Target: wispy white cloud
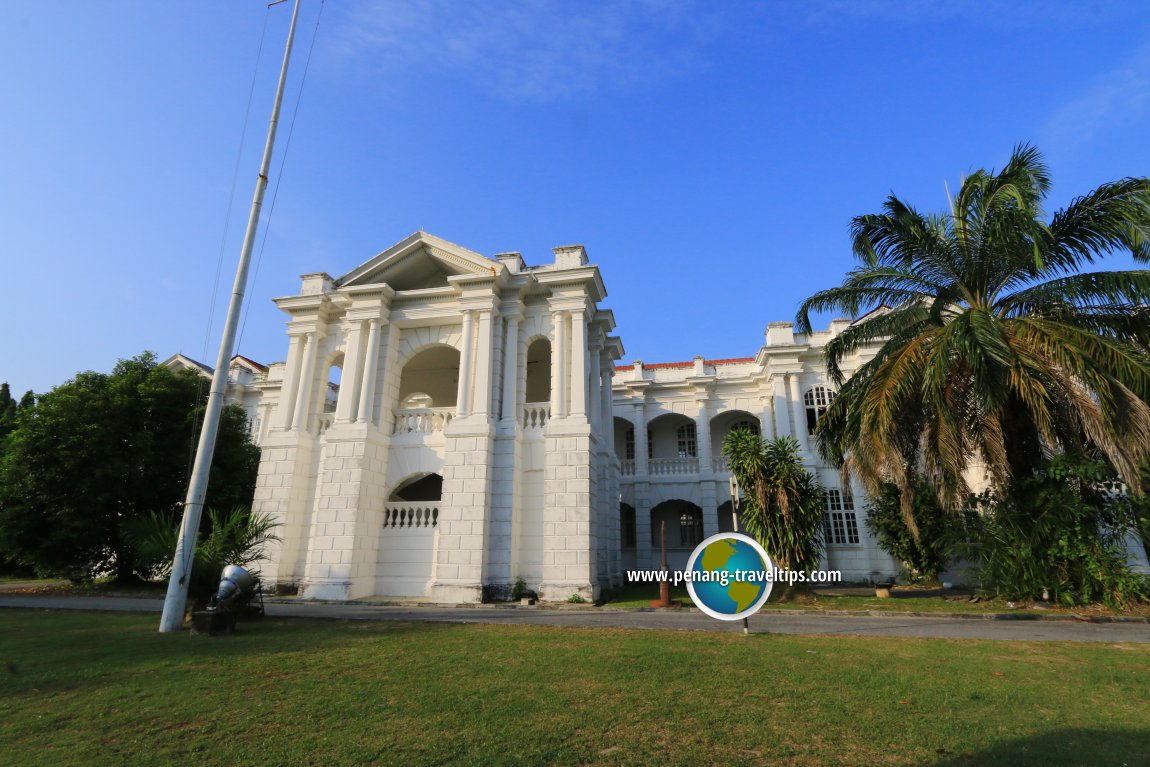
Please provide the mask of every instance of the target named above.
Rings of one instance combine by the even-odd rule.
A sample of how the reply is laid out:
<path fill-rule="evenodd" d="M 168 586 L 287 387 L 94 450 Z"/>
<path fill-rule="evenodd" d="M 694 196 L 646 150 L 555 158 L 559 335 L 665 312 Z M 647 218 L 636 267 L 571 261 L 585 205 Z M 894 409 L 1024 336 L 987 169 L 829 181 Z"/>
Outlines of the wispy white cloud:
<path fill-rule="evenodd" d="M 706 48 L 725 28 L 724 6 L 672 0 L 641 0 L 601 3 L 536 0 L 532 2 L 460 2 L 453 0 L 377 0 L 352 7 L 336 34 L 338 46 L 348 55 L 366 57 L 382 69 L 394 73 L 445 73 L 461 77 L 499 97 L 519 101 L 554 101 L 606 90 L 624 90 L 650 86 L 706 65 Z"/>
<path fill-rule="evenodd" d="M 1053 111 L 1039 130 L 1040 144 L 1062 150 L 1097 139 L 1110 128 L 1129 124 L 1144 119 L 1150 111 L 1150 43 L 1138 49 L 1117 67 L 1095 79 L 1081 91 Z"/>

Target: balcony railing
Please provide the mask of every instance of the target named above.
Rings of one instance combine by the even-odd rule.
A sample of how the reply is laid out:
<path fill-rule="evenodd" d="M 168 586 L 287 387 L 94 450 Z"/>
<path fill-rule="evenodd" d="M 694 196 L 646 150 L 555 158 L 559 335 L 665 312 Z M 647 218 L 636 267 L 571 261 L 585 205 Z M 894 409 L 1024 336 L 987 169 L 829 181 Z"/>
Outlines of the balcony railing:
<path fill-rule="evenodd" d="M 438 516 L 438 509 L 434 502 L 390 502 L 385 504 L 384 515 L 384 528 L 433 528 L 437 526 Z"/>
<path fill-rule="evenodd" d="M 442 432 L 455 416 L 455 407 L 446 407 L 444 408 L 417 408 L 399 409 L 395 411 L 392 433 L 397 435 L 415 433 L 431 433 Z"/>
<path fill-rule="evenodd" d="M 526 430 L 542 429 L 546 424 L 550 416 L 550 407 L 549 403 L 525 403 L 523 411 L 522 427 Z"/>
<path fill-rule="evenodd" d="M 656 458 L 648 460 L 648 473 L 652 475 L 666 475 L 697 474 L 699 469 L 697 458 Z"/>
<path fill-rule="evenodd" d="M 327 412 L 317 415 L 317 433 L 322 436 L 333 424 L 335 416 L 335 412 Z"/>
<path fill-rule="evenodd" d="M 712 459 L 712 468 L 715 473 L 725 473 L 729 472 L 729 462 L 727 456 L 714 456 Z"/>
<path fill-rule="evenodd" d="M 636 470 L 636 461 L 633 459 L 624 459 L 620 461 L 620 474 L 624 476 L 630 476 L 635 474 Z"/>

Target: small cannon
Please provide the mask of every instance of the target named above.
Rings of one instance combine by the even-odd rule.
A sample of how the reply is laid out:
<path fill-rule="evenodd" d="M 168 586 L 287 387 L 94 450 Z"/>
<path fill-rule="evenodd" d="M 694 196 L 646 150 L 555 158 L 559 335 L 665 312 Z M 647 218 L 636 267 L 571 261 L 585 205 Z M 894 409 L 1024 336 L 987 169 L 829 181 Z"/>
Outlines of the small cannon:
<path fill-rule="evenodd" d="M 263 601 L 258 579 L 244 568 L 237 565 L 228 565 L 223 569 L 216 593 L 212 596 L 205 610 L 194 612 L 192 616 L 192 631 L 196 634 L 217 635 L 223 633 L 234 633 L 238 617 L 262 617 L 264 613 Z"/>

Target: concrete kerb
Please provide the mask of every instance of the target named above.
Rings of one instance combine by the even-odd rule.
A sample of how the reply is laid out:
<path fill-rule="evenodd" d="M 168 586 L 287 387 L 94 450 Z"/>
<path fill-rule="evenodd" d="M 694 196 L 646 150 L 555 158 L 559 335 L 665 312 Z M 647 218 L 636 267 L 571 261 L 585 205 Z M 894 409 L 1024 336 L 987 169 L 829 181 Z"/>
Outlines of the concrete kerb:
<path fill-rule="evenodd" d="M 1069 621 L 1089 623 L 1117 623 L 1150 624 L 1150 616 L 1093 616 L 1063 613 L 1022 613 L 996 612 L 984 613 L 877 610 L 831 610 L 800 608 L 767 608 L 760 611 L 760 615 L 792 615 L 808 617 L 822 616 L 829 617 L 919 618 L 979 620 L 1034 621 Z M 303 600 L 288 598 L 264 598 L 266 604 L 324 604 L 340 606 L 365 606 L 471 610 L 478 609 L 541 611 L 607 612 L 630 613 L 697 613 L 699 608 L 688 606 L 672 608 L 632 607 L 570 603 L 538 603 L 530 606 L 512 603 L 440 603 L 402 600 L 368 599 L 342 601 L 313 599 Z"/>

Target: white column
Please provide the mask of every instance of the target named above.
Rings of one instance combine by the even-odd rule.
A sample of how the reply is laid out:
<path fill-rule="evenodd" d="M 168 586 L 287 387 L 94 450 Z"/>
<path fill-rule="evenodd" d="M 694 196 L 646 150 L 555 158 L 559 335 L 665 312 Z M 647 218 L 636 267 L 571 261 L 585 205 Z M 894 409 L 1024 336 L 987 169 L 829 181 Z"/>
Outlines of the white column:
<path fill-rule="evenodd" d="M 479 340 L 475 363 L 475 377 L 474 398 L 472 402 L 475 415 L 488 417 L 491 407 L 492 359 L 494 350 L 492 326 L 492 311 L 483 309 L 479 314 L 478 331 L 477 335 Z"/>
<path fill-rule="evenodd" d="M 602 408 L 603 400 L 601 394 L 602 382 L 600 372 L 600 354 L 598 348 L 590 349 L 590 368 L 588 379 L 591 385 L 588 394 L 591 427 L 593 432 L 598 432 L 601 437 L 601 442 L 606 433 L 603 427 Z"/>
<path fill-rule="evenodd" d="M 712 454 L 710 434 L 710 417 L 709 402 L 705 400 L 699 403 L 699 411 L 695 418 L 698 455 L 700 466 L 699 475 L 705 478 L 713 475 Z M 700 494 L 702 509 L 704 538 L 719 533 L 718 519 L 716 483 L 707 478 L 701 483 Z"/>
<path fill-rule="evenodd" d="M 581 311 L 573 311 L 571 315 L 572 328 L 571 353 L 572 369 L 570 373 L 570 378 L 572 386 L 571 397 L 571 414 L 575 416 L 586 417 L 587 413 L 587 372 L 586 363 L 587 351 L 585 314 Z"/>
<path fill-rule="evenodd" d="M 648 457 L 647 423 L 645 413 L 645 401 L 634 404 L 635 454 L 635 501 L 634 505 L 636 518 L 636 557 L 638 567 L 648 567 L 652 566 L 651 523 L 651 510 L 647 494 L 648 480 Z"/>
<path fill-rule="evenodd" d="M 552 313 L 552 327 L 554 339 L 552 346 L 552 418 L 560 418 L 567 415 L 567 347 L 566 312 L 558 311 Z"/>
<path fill-rule="evenodd" d="M 502 420 L 516 422 L 518 418 L 517 394 L 518 390 L 518 363 L 519 331 L 521 316 L 512 316 L 507 319 L 506 336 L 504 340 L 503 372 L 503 393 Z"/>
<path fill-rule="evenodd" d="M 600 371 L 601 383 L 600 387 L 601 405 L 601 428 L 606 443 L 610 451 L 614 452 L 614 420 L 612 402 L 612 363 L 610 359 L 603 359 Z"/>
<path fill-rule="evenodd" d="M 361 384 L 361 365 L 363 338 L 363 321 L 356 321 L 347 328 L 347 340 L 345 345 L 343 373 L 341 377 L 342 384 L 338 399 L 335 420 L 342 423 L 354 421 L 357 410 L 357 406 Z"/>
<path fill-rule="evenodd" d="M 397 400 L 400 373 L 398 369 L 400 328 L 393 322 L 389 322 L 387 326 L 386 345 L 383 351 L 383 360 L 381 367 L 383 378 L 381 384 L 377 388 L 382 390 L 378 396 L 373 398 L 368 420 L 374 423 L 378 421 L 380 427 L 389 433 L 392 427 L 392 412 L 399 404 Z M 375 409 L 377 400 L 383 413 L 376 413 Z M 396 396 L 389 396 L 393 390 Z"/>
<path fill-rule="evenodd" d="M 356 420 L 358 422 L 371 422 L 373 415 L 376 383 L 379 359 L 379 318 L 374 318 L 369 321 L 369 329 L 367 347 L 364 359 L 363 381 L 359 397 L 359 403 Z"/>
<path fill-rule="evenodd" d="M 306 430 L 313 380 L 315 376 L 315 366 L 316 348 L 319 343 L 318 333 L 313 332 L 306 335 L 306 344 L 298 388 L 298 393 L 293 420 L 293 429 L 297 431 Z"/>
<path fill-rule="evenodd" d="M 804 405 L 801 393 L 798 373 L 788 373 L 789 392 L 794 424 L 794 436 L 798 440 L 801 450 L 809 451 L 809 444 Z"/>
<path fill-rule="evenodd" d="M 461 418 L 468 416 L 470 412 L 469 400 L 471 391 L 470 384 L 474 342 L 474 317 L 472 311 L 465 311 L 463 315 L 462 338 L 463 345 L 457 393 L 457 416 Z"/>
<path fill-rule="evenodd" d="M 635 457 L 635 470 L 636 476 L 645 476 L 648 472 L 648 432 L 645 414 L 645 402 L 635 403 L 634 431 Z"/>
<path fill-rule="evenodd" d="M 298 388 L 302 356 L 301 346 L 306 342 L 306 336 L 291 335 L 289 345 L 289 351 L 286 366 L 286 376 L 281 388 L 279 407 L 280 427 L 286 430 L 291 428 L 295 406 L 295 399 Z"/>

